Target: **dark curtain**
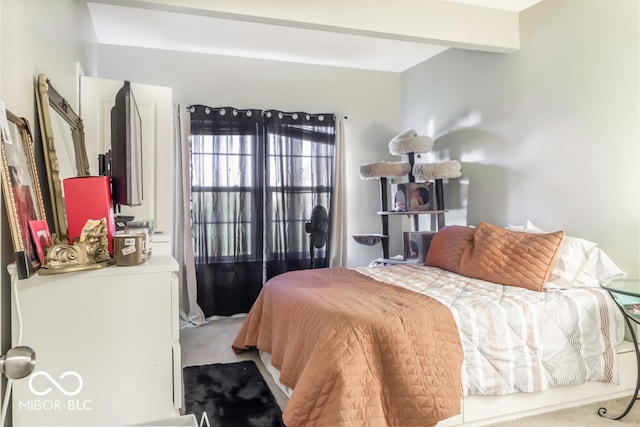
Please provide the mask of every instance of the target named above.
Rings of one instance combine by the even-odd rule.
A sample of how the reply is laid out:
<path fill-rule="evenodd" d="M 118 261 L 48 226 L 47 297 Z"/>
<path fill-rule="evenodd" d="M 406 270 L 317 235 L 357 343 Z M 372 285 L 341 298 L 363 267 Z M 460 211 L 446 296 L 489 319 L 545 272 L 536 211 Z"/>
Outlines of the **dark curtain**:
<path fill-rule="evenodd" d="M 261 289 L 263 274 L 263 167 L 262 160 L 264 143 L 261 110 L 239 110 L 231 108 L 211 108 L 198 105 L 191 107 L 191 138 L 192 220 L 198 303 L 207 317 L 214 314 L 229 315 L 248 311 Z"/>
<path fill-rule="evenodd" d="M 229 107 L 219 108 L 196 105 L 191 107 L 191 152 L 192 218 L 197 287 L 197 300 L 205 315 L 228 315 L 248 312 L 259 293 L 265 280 L 286 271 L 311 267 L 309 239 L 305 227 L 316 204 L 325 207 L 331 220 L 331 198 L 334 176 L 335 123 L 333 114 L 284 113 L 279 111 L 241 110 Z M 314 249 L 314 267 L 328 266 L 330 231 L 324 248 Z"/>
<path fill-rule="evenodd" d="M 331 196 L 333 192 L 335 132 L 335 123 L 333 114 L 286 113 L 279 111 L 272 110 L 264 112 L 266 147 L 266 186 L 265 209 L 266 220 L 265 239 L 265 255 L 267 279 L 287 271 L 311 268 L 309 235 L 305 229 L 305 224 L 310 220 L 313 209 L 318 205 L 325 207 L 331 220 Z M 325 246 L 319 249 L 314 249 L 314 267 L 327 267 L 329 260 L 330 232 Z"/>

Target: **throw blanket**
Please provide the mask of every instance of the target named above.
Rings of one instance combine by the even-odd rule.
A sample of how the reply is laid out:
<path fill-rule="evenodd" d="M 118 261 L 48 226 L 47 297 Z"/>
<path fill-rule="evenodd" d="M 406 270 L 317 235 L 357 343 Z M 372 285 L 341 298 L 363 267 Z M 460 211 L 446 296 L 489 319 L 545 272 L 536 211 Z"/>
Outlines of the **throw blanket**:
<path fill-rule="evenodd" d="M 464 351 L 463 390 L 465 395 L 499 395 L 517 392 L 536 392 L 563 385 L 579 384 L 590 381 L 618 382 L 616 346 L 624 339 L 624 322 L 621 314 L 606 291 L 600 288 L 587 288 L 557 289 L 538 292 L 512 286 L 505 286 L 463 276 L 437 268 L 414 265 L 399 265 L 390 267 L 363 267 L 356 270 L 378 280 L 430 296 L 450 308 L 459 326 Z"/>
<path fill-rule="evenodd" d="M 280 382 L 294 390 L 282 415 L 287 427 L 318 426 L 432 426 L 441 420 L 460 413 L 462 351 L 458 329 L 449 309 L 435 300 L 402 288 L 380 282 L 346 267 L 289 272 L 275 277 L 266 284 L 250 312 L 233 344 L 236 352 L 255 347 L 272 354 L 272 364 L 280 370 Z"/>

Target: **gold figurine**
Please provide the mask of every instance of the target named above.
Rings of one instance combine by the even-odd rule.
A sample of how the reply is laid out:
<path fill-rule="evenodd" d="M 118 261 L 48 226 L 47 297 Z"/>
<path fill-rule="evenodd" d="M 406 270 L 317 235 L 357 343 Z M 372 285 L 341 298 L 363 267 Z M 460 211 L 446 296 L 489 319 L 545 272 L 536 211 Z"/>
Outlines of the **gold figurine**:
<path fill-rule="evenodd" d="M 88 220 L 83 228 L 79 239 L 72 245 L 57 243 L 52 246 L 47 252 L 44 264 L 39 271 L 39 274 L 52 274 L 101 268 L 115 263 L 108 253 L 108 244 L 106 220 L 103 218 L 100 220 Z"/>

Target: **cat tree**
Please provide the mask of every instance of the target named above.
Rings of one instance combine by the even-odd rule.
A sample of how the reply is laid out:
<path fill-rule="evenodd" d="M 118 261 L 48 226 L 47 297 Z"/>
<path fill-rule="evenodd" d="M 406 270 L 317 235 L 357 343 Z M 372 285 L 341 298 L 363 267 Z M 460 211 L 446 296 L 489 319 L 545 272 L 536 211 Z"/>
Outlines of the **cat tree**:
<path fill-rule="evenodd" d="M 408 215 L 413 217 L 413 231 L 419 231 L 419 215 L 436 215 L 436 231 L 445 226 L 444 215 L 446 211 L 444 201 L 443 179 L 457 178 L 461 176 L 461 164 L 455 160 L 432 163 L 415 163 L 416 157 L 433 150 L 433 139 L 427 136 L 419 136 L 415 130 L 410 129 L 394 137 L 389 143 L 389 151 L 393 156 L 408 156 L 408 161 L 392 162 L 382 162 L 360 165 L 360 178 L 365 179 L 378 179 L 380 184 L 380 193 L 381 209 L 378 213 L 381 219 L 381 233 L 369 234 L 353 234 L 354 239 L 359 243 L 371 246 L 382 242 L 383 262 L 389 261 L 389 216 L 396 215 Z M 389 209 L 388 190 L 388 178 L 404 180 L 405 176 L 409 183 L 422 183 L 433 182 L 435 194 L 435 209 L 425 210 L 413 210 Z"/>

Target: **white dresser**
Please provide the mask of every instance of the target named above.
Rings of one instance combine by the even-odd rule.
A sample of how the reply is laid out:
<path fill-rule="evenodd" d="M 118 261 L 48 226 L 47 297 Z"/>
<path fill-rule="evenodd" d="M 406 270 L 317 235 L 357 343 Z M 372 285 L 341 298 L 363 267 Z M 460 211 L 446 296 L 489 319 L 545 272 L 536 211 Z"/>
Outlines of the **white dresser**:
<path fill-rule="evenodd" d="M 155 248 L 150 260 L 139 266 L 112 266 L 97 270 L 43 276 L 39 275 L 21 281 L 12 276 L 12 340 L 14 346 L 21 344 L 32 347 L 36 353 L 36 367 L 32 376 L 13 382 L 13 426 L 34 425 L 60 426 L 129 425 L 178 416 L 182 401 L 182 382 L 179 338 L 178 265 L 169 254 Z"/>

